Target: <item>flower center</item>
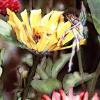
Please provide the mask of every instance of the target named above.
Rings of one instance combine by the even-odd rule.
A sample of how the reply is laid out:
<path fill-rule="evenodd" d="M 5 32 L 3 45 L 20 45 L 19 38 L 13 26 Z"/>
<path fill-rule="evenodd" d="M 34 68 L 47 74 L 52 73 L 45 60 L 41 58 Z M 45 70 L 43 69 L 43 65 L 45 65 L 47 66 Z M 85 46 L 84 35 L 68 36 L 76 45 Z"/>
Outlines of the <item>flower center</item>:
<path fill-rule="evenodd" d="M 41 36 L 37 34 L 33 36 L 33 40 L 34 39 L 37 44 L 39 40 L 40 40 Z"/>

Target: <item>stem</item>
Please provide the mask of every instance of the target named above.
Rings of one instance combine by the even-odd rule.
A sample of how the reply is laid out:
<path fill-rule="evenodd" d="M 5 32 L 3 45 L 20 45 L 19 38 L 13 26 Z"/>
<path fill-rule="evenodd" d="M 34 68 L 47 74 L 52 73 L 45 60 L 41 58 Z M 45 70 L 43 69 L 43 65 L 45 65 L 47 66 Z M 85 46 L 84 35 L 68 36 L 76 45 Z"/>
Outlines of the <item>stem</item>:
<path fill-rule="evenodd" d="M 99 63 L 95 72 L 95 75 L 90 84 L 90 86 L 89 90 L 90 96 L 89 95 L 90 99 L 92 97 L 95 90 L 96 84 L 100 74 L 100 60 Z M 92 87 L 92 88 L 91 89 L 91 87 Z"/>
<path fill-rule="evenodd" d="M 28 93 L 30 84 L 33 78 L 33 77 L 35 74 L 38 63 L 38 57 L 35 55 L 33 55 L 33 65 L 30 70 L 29 73 L 29 77 L 28 75 L 26 86 L 23 92 L 22 96 L 22 100 L 26 100 Z"/>
<path fill-rule="evenodd" d="M 79 65 L 79 71 L 82 78 L 82 85 L 83 89 L 85 89 L 84 82 L 83 83 L 84 77 L 84 73 L 82 63 L 81 51 L 81 47 L 78 52 L 77 50 L 78 63 Z"/>
<path fill-rule="evenodd" d="M 82 63 L 81 53 L 81 50 L 80 49 L 77 53 L 78 60 L 79 66 L 79 70 L 81 75 L 83 76 L 83 71 L 84 73 Z"/>

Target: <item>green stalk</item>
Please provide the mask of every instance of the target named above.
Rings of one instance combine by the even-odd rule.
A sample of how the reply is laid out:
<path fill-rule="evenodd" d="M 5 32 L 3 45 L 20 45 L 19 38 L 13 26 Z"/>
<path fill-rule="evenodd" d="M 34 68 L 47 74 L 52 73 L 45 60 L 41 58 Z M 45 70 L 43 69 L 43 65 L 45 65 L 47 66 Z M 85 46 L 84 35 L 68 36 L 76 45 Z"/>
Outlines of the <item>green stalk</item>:
<path fill-rule="evenodd" d="M 95 90 L 96 84 L 100 74 L 100 60 L 99 63 L 95 72 L 95 75 L 91 82 L 90 81 L 89 88 L 89 95 L 90 93 L 89 97 L 90 99 L 93 95 Z M 92 87 L 92 88 L 91 89 L 91 87 Z"/>
<path fill-rule="evenodd" d="M 80 74 L 83 76 L 84 71 L 83 70 L 82 62 L 81 53 L 81 47 L 80 49 L 77 53 L 78 61 Z"/>
<path fill-rule="evenodd" d="M 29 87 L 32 80 L 35 74 L 38 63 L 38 56 L 37 55 L 33 55 L 33 65 L 30 70 L 29 73 L 28 77 L 26 83 L 27 81 L 25 89 L 23 91 L 22 95 L 22 99 L 20 100 L 26 100 L 29 90 Z"/>
<path fill-rule="evenodd" d="M 85 86 L 83 81 L 84 79 L 84 72 L 82 64 L 82 58 L 81 51 L 81 47 L 78 52 L 77 50 L 78 63 L 79 65 L 79 71 L 82 78 L 82 86 L 84 90 L 85 88 Z"/>

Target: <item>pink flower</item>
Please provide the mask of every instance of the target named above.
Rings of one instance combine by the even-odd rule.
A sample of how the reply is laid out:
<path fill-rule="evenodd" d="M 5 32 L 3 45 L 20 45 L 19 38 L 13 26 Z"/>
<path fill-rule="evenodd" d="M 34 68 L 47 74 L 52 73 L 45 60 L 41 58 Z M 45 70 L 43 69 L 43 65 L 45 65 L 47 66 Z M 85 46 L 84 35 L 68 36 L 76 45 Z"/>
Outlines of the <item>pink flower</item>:
<path fill-rule="evenodd" d="M 95 93 L 92 99 L 93 100 L 100 100 L 97 93 Z"/>
<path fill-rule="evenodd" d="M 89 96 L 88 92 L 81 92 L 81 93 L 77 95 L 73 95 L 73 88 L 70 88 L 69 94 L 67 96 L 65 93 L 62 89 L 60 90 L 58 91 L 60 92 L 54 91 L 52 94 L 52 98 L 51 98 L 47 95 L 43 95 L 41 99 L 42 100 L 89 100 L 88 97 Z M 91 100 L 99 100 L 99 98 L 97 94 L 96 92 Z"/>
<path fill-rule="evenodd" d="M 51 98 L 49 96 L 45 95 L 43 95 L 41 99 L 42 100 L 51 100 Z"/>
<path fill-rule="evenodd" d="M 18 12 L 21 8 L 21 4 L 19 0 L 0 0 L 0 14 L 5 15 L 7 14 L 6 9 L 8 8 L 13 11 L 16 12 Z"/>

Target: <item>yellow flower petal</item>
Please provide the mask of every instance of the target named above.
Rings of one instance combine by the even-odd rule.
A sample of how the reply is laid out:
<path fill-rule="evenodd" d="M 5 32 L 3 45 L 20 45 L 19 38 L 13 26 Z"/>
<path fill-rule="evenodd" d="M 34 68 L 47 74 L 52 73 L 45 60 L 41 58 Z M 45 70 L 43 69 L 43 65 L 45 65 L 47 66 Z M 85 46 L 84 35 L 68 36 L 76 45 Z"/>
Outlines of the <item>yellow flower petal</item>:
<path fill-rule="evenodd" d="M 55 42 L 56 44 L 58 40 L 57 39 L 55 34 L 53 34 L 49 36 L 44 35 L 46 36 L 43 36 L 37 44 L 37 47 L 38 51 L 48 51 L 53 44 L 54 46 Z"/>
<path fill-rule="evenodd" d="M 22 21 L 19 20 L 15 13 L 8 9 L 7 10 L 7 14 L 9 15 L 9 19 L 8 23 L 12 26 L 16 34 L 17 39 L 24 44 L 30 49 L 32 49 L 39 52 L 51 51 L 60 50 L 71 48 L 72 48 L 73 44 L 69 46 L 66 46 L 66 44 L 74 38 L 74 35 L 71 28 L 72 24 L 70 21 L 65 22 L 64 20 L 63 11 L 52 11 L 46 15 L 42 18 L 41 11 L 41 9 L 37 10 L 32 10 L 30 14 L 30 18 L 28 18 L 28 15 L 27 10 L 25 10 L 21 13 Z M 80 45 L 85 44 L 84 40 L 82 43 L 80 39 Z M 76 43 L 75 46 L 77 45 Z M 38 38 L 39 37 L 41 38 Z"/>
<path fill-rule="evenodd" d="M 62 41 L 62 45 L 64 45 L 70 41 L 74 38 L 74 36 L 73 32 L 69 32 L 64 38 Z"/>
<path fill-rule="evenodd" d="M 54 51 L 67 49 L 74 47 L 72 46 L 77 46 L 77 44 L 72 45 L 74 44 L 69 45 L 71 46 L 60 47 L 56 47 L 52 50 Z M 79 45 L 85 45 L 86 43 L 86 39 L 81 39 Z"/>
<path fill-rule="evenodd" d="M 7 7 L 7 14 L 9 15 L 9 19 L 8 23 L 12 25 L 13 24 L 14 25 L 13 15 L 12 14 L 13 12 L 9 9 Z"/>
<path fill-rule="evenodd" d="M 20 41 L 25 44 L 28 48 L 32 49 L 36 49 L 36 46 L 33 39 L 32 39 L 31 35 L 30 35 L 25 31 L 23 23 L 22 24 L 22 25 L 19 31 L 20 35 Z"/>
<path fill-rule="evenodd" d="M 68 49 L 73 47 L 73 43 L 72 45 L 63 47 L 58 50 L 61 50 Z M 85 45 L 86 43 L 86 39 L 82 39 L 82 41 L 81 39 L 79 45 Z M 77 44 L 74 44 L 75 47 Z"/>
<path fill-rule="evenodd" d="M 56 47 L 52 50 L 54 51 L 67 49 L 72 48 L 73 45 L 69 45 L 71 46 L 60 47 Z M 75 46 L 76 46 L 76 45 L 75 44 Z"/>
<path fill-rule="evenodd" d="M 9 15 L 9 19 L 8 23 L 12 26 L 15 31 L 16 35 L 18 40 L 20 41 L 19 29 L 21 24 L 21 22 L 16 15 L 16 14 L 9 9 L 7 9 L 7 14 Z"/>
<path fill-rule="evenodd" d="M 56 35 L 57 34 L 53 34 L 49 37 L 49 41 L 47 46 L 48 50 L 50 47 L 58 42 Z"/>
<path fill-rule="evenodd" d="M 30 48 L 31 48 L 31 46 L 27 45 L 29 41 L 28 40 L 27 34 L 25 32 L 24 28 L 22 26 L 19 31 L 20 33 L 20 41 L 26 45 Z"/>
<path fill-rule="evenodd" d="M 47 26 L 53 33 L 55 31 L 58 25 L 60 16 L 63 14 L 63 11 L 53 11 L 53 12 L 51 16 L 48 24 L 47 25 Z"/>
<path fill-rule="evenodd" d="M 35 50 L 35 46 L 32 45 L 34 45 L 34 41 L 31 36 L 28 32 L 28 30 L 27 32 L 24 26 L 24 24 L 27 24 L 28 26 L 27 17 L 28 19 L 27 15 L 26 17 L 27 13 L 26 11 L 22 13 L 21 13 L 23 17 L 24 22 L 22 23 L 18 18 L 15 13 L 8 9 L 7 12 L 8 13 L 10 17 L 13 17 L 9 19 L 8 23 L 10 23 L 11 24 L 13 28 L 16 33 L 17 38 L 18 40 L 26 45 L 28 46 L 26 47 L 30 47 L 28 48 L 33 49 L 34 48 Z M 28 29 L 29 25 L 28 27 L 27 25 L 27 31 Z M 25 17 L 24 15 L 25 13 Z"/>
<path fill-rule="evenodd" d="M 30 24 L 32 29 L 36 27 L 37 26 L 39 26 L 41 19 L 41 9 L 37 10 L 32 10 L 30 16 Z"/>
<path fill-rule="evenodd" d="M 28 33 L 32 35 L 32 33 L 29 23 L 28 14 L 26 8 L 22 13 L 21 11 L 21 16 L 24 24 L 26 28 L 25 31 L 26 29 Z"/>
<path fill-rule="evenodd" d="M 44 35 L 39 41 L 37 44 L 37 50 L 40 52 L 45 51 L 45 49 L 48 43 L 48 37 Z"/>
<path fill-rule="evenodd" d="M 53 44 L 48 50 L 48 51 L 52 51 L 57 47 L 57 43 Z"/>
<path fill-rule="evenodd" d="M 59 19 L 59 23 L 65 22 L 64 21 L 64 16 L 62 14 Z"/>
<path fill-rule="evenodd" d="M 13 22 L 13 24 L 17 24 L 15 25 L 20 27 L 19 24 L 20 26 L 21 22 L 18 18 L 15 13 L 8 9 L 7 8 L 7 13 L 9 16 L 9 21 Z"/>
<path fill-rule="evenodd" d="M 40 26 L 42 26 L 46 27 L 46 26 L 48 23 L 52 13 L 54 12 L 52 10 L 51 12 L 44 16 L 41 20 Z"/>
<path fill-rule="evenodd" d="M 62 37 L 65 33 L 65 31 L 71 27 L 71 22 L 69 21 L 65 22 L 66 23 L 63 22 L 59 23 L 57 30 L 57 38 L 58 38 Z"/>

